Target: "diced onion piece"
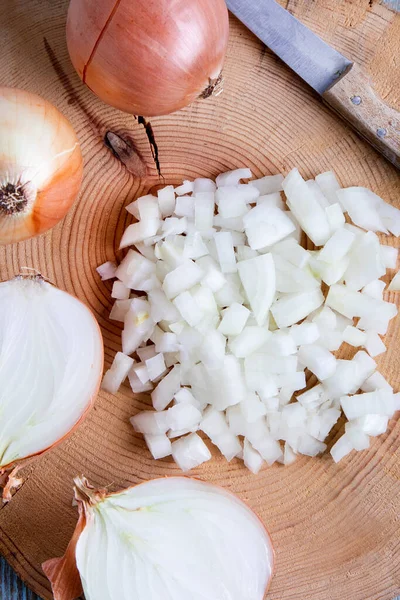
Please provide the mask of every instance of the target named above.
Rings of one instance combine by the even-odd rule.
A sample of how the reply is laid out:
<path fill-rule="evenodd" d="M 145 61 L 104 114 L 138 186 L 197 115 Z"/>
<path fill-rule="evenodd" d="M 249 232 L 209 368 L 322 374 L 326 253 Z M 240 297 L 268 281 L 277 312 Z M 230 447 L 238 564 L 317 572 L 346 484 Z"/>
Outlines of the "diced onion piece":
<path fill-rule="evenodd" d="M 239 335 L 242 331 L 250 315 L 250 311 L 242 305 L 237 303 L 234 303 L 226 309 L 223 313 L 222 319 L 218 329 L 221 333 L 227 336 L 232 336 Z"/>
<path fill-rule="evenodd" d="M 197 408 L 200 409 L 200 404 L 198 400 L 196 399 L 188 388 L 182 388 L 174 395 L 174 399 L 176 403 L 187 403 L 191 404 Z"/>
<path fill-rule="evenodd" d="M 364 392 L 370 392 L 375 391 L 379 389 L 386 389 L 392 391 L 394 391 L 390 385 L 383 376 L 382 374 L 377 371 L 362 383 L 361 390 Z"/>
<path fill-rule="evenodd" d="M 381 248 L 378 237 L 372 232 L 368 232 L 358 237 L 352 248 L 349 256 L 350 262 L 344 277 L 346 284 L 350 289 L 359 290 L 372 281 L 378 279 L 385 274 L 386 270 L 381 258 Z"/>
<path fill-rule="evenodd" d="M 162 412 L 147 411 L 143 411 L 132 417 L 131 417 L 130 421 L 135 431 L 145 434 L 159 435 L 167 432 L 169 426 L 167 420 L 167 415 L 166 411 Z"/>
<path fill-rule="evenodd" d="M 154 459 L 160 459 L 172 455 L 172 445 L 170 439 L 164 434 L 159 434 L 155 435 L 151 434 L 144 434 L 145 441 Z"/>
<path fill-rule="evenodd" d="M 179 217 L 186 217 L 190 219 L 194 219 L 195 212 L 194 205 L 194 197 L 186 196 L 182 195 L 184 196 L 180 196 L 176 199 L 175 212 L 174 214 Z"/>
<path fill-rule="evenodd" d="M 244 358 L 252 354 L 265 345 L 271 334 L 267 329 L 253 326 L 246 326 L 240 334 L 234 338 L 229 344 L 230 351 L 239 358 Z"/>
<path fill-rule="evenodd" d="M 146 365 L 142 363 L 140 363 L 134 365 L 133 369 L 141 383 L 144 384 L 148 383 L 150 380 L 149 374 Z"/>
<path fill-rule="evenodd" d="M 301 176 L 297 169 L 293 169 L 285 179 L 282 185 L 287 197 L 287 204 L 301 226 L 308 236 L 317 247 L 326 243 L 330 236 L 331 232 L 325 210 L 320 205 L 316 196 Z"/>
<path fill-rule="evenodd" d="M 313 410 L 320 406 L 326 399 L 326 395 L 323 386 L 319 384 L 297 396 L 298 402 L 304 406 L 308 410 Z"/>
<path fill-rule="evenodd" d="M 332 354 L 325 348 L 316 344 L 301 346 L 298 353 L 300 361 L 313 373 L 317 376 L 320 381 L 323 381 L 333 375 L 336 370 L 336 360 L 333 354 Z"/>
<path fill-rule="evenodd" d="M 221 188 L 216 192 L 216 201 L 218 205 L 218 209 L 219 217 L 223 219 L 232 219 L 244 216 L 248 211 L 248 207 L 244 195 L 235 189 L 229 187 Z M 214 220 L 215 225 L 219 223 L 219 220 Z M 221 226 L 223 226 L 223 222 L 221 222 Z"/>
<path fill-rule="evenodd" d="M 271 251 L 275 254 L 277 254 L 294 265 L 300 269 L 302 269 L 306 266 L 310 259 L 310 254 L 292 238 L 288 238 L 274 245 Z"/>
<path fill-rule="evenodd" d="M 296 344 L 291 334 L 282 330 L 276 330 L 267 340 L 266 344 L 264 344 L 263 349 L 267 354 L 275 354 L 278 356 L 289 356 L 295 354 L 297 350 Z"/>
<path fill-rule="evenodd" d="M 317 324 L 313 323 L 304 322 L 298 325 L 292 325 L 290 328 L 290 334 L 294 341 L 297 346 L 301 346 L 307 344 L 312 344 L 320 338 L 320 333 Z"/>
<path fill-rule="evenodd" d="M 330 206 L 329 200 L 328 199 L 324 194 L 319 186 L 316 181 L 311 179 L 312 180 L 307 180 L 306 183 L 308 187 L 321 207 L 325 209 Z"/>
<path fill-rule="evenodd" d="M 196 232 L 195 233 L 186 235 L 183 254 L 184 258 L 189 259 L 195 260 L 209 254 L 208 249 L 202 238 L 200 233 Z"/>
<path fill-rule="evenodd" d="M 265 405 L 259 398 L 255 392 L 247 393 L 246 397 L 240 404 L 241 410 L 245 418 L 248 423 L 252 423 L 256 421 L 267 413 L 267 409 Z"/>
<path fill-rule="evenodd" d="M 339 203 L 335 203 L 326 208 L 325 211 L 331 231 L 335 232 L 340 229 L 345 225 L 345 217 L 342 209 Z"/>
<path fill-rule="evenodd" d="M 350 260 L 348 256 L 346 256 L 336 263 L 326 263 L 317 259 L 313 256 L 310 260 L 310 269 L 314 276 L 320 279 L 329 286 L 331 286 L 342 280 L 345 273 L 349 265 Z"/>
<path fill-rule="evenodd" d="M 193 427 L 199 424 L 202 418 L 202 415 L 199 409 L 187 402 L 179 403 L 167 410 L 166 420 L 169 427 L 168 428 L 175 431 Z"/>
<path fill-rule="evenodd" d="M 110 319 L 122 322 L 124 322 L 126 314 L 129 310 L 132 301 L 129 299 L 127 300 L 117 300 L 113 305 L 112 309 L 110 313 Z"/>
<path fill-rule="evenodd" d="M 271 311 L 277 325 L 281 328 L 287 327 L 299 322 L 322 305 L 324 301 L 324 297 L 320 289 L 316 289 L 307 292 L 295 294 L 287 294 L 272 304 Z"/>
<path fill-rule="evenodd" d="M 186 291 L 178 295 L 173 301 L 174 306 L 177 308 L 182 318 L 192 327 L 196 325 L 202 320 L 204 316 L 203 312 L 193 297 L 190 292 Z"/>
<path fill-rule="evenodd" d="M 389 291 L 400 291 L 400 272 L 398 272 L 392 280 L 388 288 Z"/>
<path fill-rule="evenodd" d="M 243 169 L 238 169 L 226 172 L 216 177 L 216 183 L 217 187 L 232 185 L 236 185 L 243 179 L 249 179 L 252 177 L 252 173 L 250 169 L 246 168 L 241 168 Z"/>
<path fill-rule="evenodd" d="M 193 185 L 193 194 L 197 195 L 195 194 L 206 192 L 210 192 L 214 193 L 216 190 L 216 185 L 214 181 L 210 179 L 206 178 L 198 178 L 194 180 Z"/>
<path fill-rule="evenodd" d="M 388 425 L 389 417 L 384 415 L 371 414 L 352 420 L 351 423 L 356 427 L 363 431 L 366 435 L 374 437 L 380 435 L 386 432 Z"/>
<path fill-rule="evenodd" d="M 136 394 L 147 392 L 153 390 L 153 386 L 151 382 L 145 383 L 147 384 L 142 384 L 138 377 L 133 369 L 131 369 L 128 375 L 129 380 L 132 391 Z"/>
<path fill-rule="evenodd" d="M 220 232 L 214 234 L 214 239 L 216 246 L 218 258 L 222 273 L 233 273 L 237 271 L 237 267 L 233 244 L 232 234 L 229 232 Z"/>
<path fill-rule="evenodd" d="M 211 454 L 204 442 L 195 432 L 185 437 L 179 439 L 172 443 L 172 455 L 177 465 L 185 472 L 189 471 L 194 468 L 211 459 Z"/>
<path fill-rule="evenodd" d="M 132 354 L 141 344 L 149 339 L 154 329 L 154 322 L 150 316 L 150 306 L 148 302 L 139 298 L 135 298 L 131 302 L 129 309 L 125 316 L 124 327 L 122 334 L 122 344 L 123 352 L 128 355 Z"/>
<path fill-rule="evenodd" d="M 249 185 L 256 187 L 259 191 L 261 195 L 269 194 L 281 191 L 283 189 L 282 184 L 284 177 L 280 174 L 270 176 L 266 176 L 262 178 L 257 180 L 253 180 L 249 182 Z"/>
<path fill-rule="evenodd" d="M 357 425 L 354 421 L 346 423 L 345 428 L 346 435 L 348 436 L 349 440 L 353 447 L 357 451 L 361 451 L 369 448 L 370 444 L 370 439 L 368 435 L 360 428 Z"/>
<path fill-rule="evenodd" d="M 269 310 L 274 298 L 276 289 L 275 268 L 274 262 L 271 254 L 266 254 L 261 256 L 247 260 L 238 263 L 238 270 L 241 281 L 255 317 L 258 325 L 261 326 L 265 324 Z"/>
<path fill-rule="evenodd" d="M 333 460 L 337 463 L 350 453 L 354 448 L 348 436 L 345 433 L 332 447 L 330 452 Z"/>
<path fill-rule="evenodd" d="M 372 323 L 376 322 L 381 323 L 386 323 L 397 314 L 397 310 L 396 306 L 390 303 L 378 300 L 356 291 L 351 290 L 346 286 L 336 284 L 330 288 L 326 301 L 327 306 L 331 307 L 338 312 L 349 318 L 358 317 L 365 318 L 365 321 Z M 375 329 L 380 333 L 379 329 Z M 369 328 L 374 329 L 374 327 Z"/>
<path fill-rule="evenodd" d="M 182 185 L 176 187 L 174 191 L 177 196 L 180 196 L 191 193 L 194 191 L 194 184 L 193 182 L 188 180 L 184 180 Z"/>
<path fill-rule="evenodd" d="M 155 264 L 150 260 L 134 250 L 130 249 L 127 254 L 118 267 L 116 271 L 116 276 L 127 288 L 143 291 L 148 291 L 148 282 L 155 273 Z"/>
<path fill-rule="evenodd" d="M 296 454 L 288 443 L 289 442 L 285 442 L 284 451 L 284 456 L 283 461 L 285 466 L 287 466 L 292 464 L 296 461 L 297 457 L 297 455 Z"/>
<path fill-rule="evenodd" d="M 176 235 L 177 236 L 181 234 L 186 232 L 188 228 L 188 222 L 186 217 L 179 218 L 175 217 L 171 217 L 165 219 L 162 225 L 162 233 L 163 231 L 162 237 L 164 238 L 168 236 L 172 236 Z"/>
<path fill-rule="evenodd" d="M 134 360 L 121 352 L 118 351 L 110 368 L 105 374 L 102 383 L 102 389 L 110 393 L 115 394 L 127 377 L 130 370 L 134 364 Z"/>
<path fill-rule="evenodd" d="M 123 249 L 141 242 L 156 235 L 159 227 L 160 223 L 159 219 L 150 219 L 152 220 L 142 221 L 138 223 L 131 224 L 125 231 L 121 239 L 119 249 Z"/>
<path fill-rule="evenodd" d="M 366 331 L 366 340 L 364 346 L 367 351 L 371 357 L 375 357 L 385 352 L 386 352 L 386 347 L 377 332 L 371 331 Z"/>
<path fill-rule="evenodd" d="M 333 205 L 338 202 L 337 197 L 337 192 L 341 187 L 335 175 L 332 171 L 327 171 L 316 176 L 315 180 L 318 185 L 328 200 L 331 205 Z"/>
<path fill-rule="evenodd" d="M 163 283 L 163 289 L 168 299 L 173 299 L 181 293 L 189 289 L 201 280 L 204 274 L 201 268 L 197 264 L 190 260 L 188 260 L 172 271 L 169 272 L 166 276 Z"/>
<path fill-rule="evenodd" d="M 337 195 L 341 204 L 352 220 L 355 224 L 369 231 L 375 232 L 379 231 L 387 234 L 387 230 L 380 217 L 376 201 L 373 194 L 365 188 L 361 187 L 350 187 L 345 189 L 341 189 L 337 191 Z"/>
<path fill-rule="evenodd" d="M 223 415 L 223 413 L 217 411 L 210 407 L 205 412 L 200 427 L 217 447 L 229 462 L 242 451 L 241 445 L 236 435 L 231 432 Z"/>
<path fill-rule="evenodd" d="M 343 228 L 336 231 L 333 235 L 327 242 L 321 251 L 319 252 L 318 259 L 328 263 L 334 263 L 340 261 L 350 250 L 355 239 L 355 235 L 349 231 Z"/>
<path fill-rule="evenodd" d="M 395 269 L 397 265 L 398 249 L 390 246 L 380 245 L 380 251 L 381 259 L 386 269 Z"/>
<path fill-rule="evenodd" d="M 257 205 L 262 204 L 266 205 L 269 207 L 275 207 L 281 210 L 286 210 L 286 206 L 282 199 L 281 192 L 276 192 L 270 194 L 259 196 L 256 201 Z"/>
<path fill-rule="evenodd" d="M 380 198 L 374 194 L 375 200 L 378 199 L 377 203 L 378 207 L 378 211 L 382 221 L 384 225 L 389 231 L 391 233 L 397 237 L 400 236 L 400 211 L 395 207 L 385 202 Z"/>
<path fill-rule="evenodd" d="M 385 282 L 384 282 L 380 280 L 374 280 L 366 285 L 362 290 L 362 294 L 363 293 L 373 298 L 375 298 L 381 300 L 383 299 L 383 292 L 386 286 Z"/>
<path fill-rule="evenodd" d="M 148 359 L 153 357 L 157 354 L 155 349 L 155 345 L 151 344 L 153 345 L 150 345 L 138 348 L 137 351 L 136 351 L 141 361 L 144 362 Z"/>
<path fill-rule="evenodd" d="M 225 355 L 221 369 L 213 369 L 207 371 L 208 379 L 211 385 L 211 390 L 212 396 L 209 395 L 208 398 L 216 410 L 226 410 L 227 406 L 232 406 L 241 402 L 246 396 L 247 391 L 241 365 L 238 359 L 232 355 Z"/>
<path fill-rule="evenodd" d="M 202 269 L 203 276 L 201 280 L 204 285 L 210 288 L 213 293 L 217 292 L 223 288 L 226 283 L 226 279 L 211 256 L 206 256 L 198 259 L 195 263 Z"/>
<path fill-rule="evenodd" d="M 367 336 L 365 333 L 353 326 L 347 326 L 343 333 L 343 341 L 355 347 L 364 346 L 367 340 Z"/>
<path fill-rule="evenodd" d="M 334 400 L 339 398 L 344 395 L 356 393 L 376 369 L 376 362 L 363 351 L 359 351 L 352 360 L 338 360 L 335 374 L 324 381 L 323 386 L 328 397 Z"/>
<path fill-rule="evenodd" d="M 155 381 L 160 377 L 166 372 L 166 367 L 163 354 L 158 354 L 155 356 L 149 358 L 145 360 L 146 367 L 151 381 Z"/>
<path fill-rule="evenodd" d="M 252 249 L 257 250 L 275 244 L 285 238 L 295 230 L 293 223 L 288 217 L 285 212 L 276 207 L 265 204 L 259 204 L 244 216 L 243 223 L 244 221 L 245 229 L 249 244 Z"/>
<path fill-rule="evenodd" d="M 386 389 L 381 389 L 373 392 L 369 392 L 351 396 L 343 396 L 340 400 L 341 405 L 346 417 L 350 420 L 372 414 L 384 415 L 390 417 L 394 414 L 396 407 L 393 393 Z"/>
<path fill-rule="evenodd" d="M 260 454 L 254 449 L 246 437 L 244 440 L 243 458 L 245 466 L 254 474 L 258 474 L 262 467 L 264 461 Z"/>
<path fill-rule="evenodd" d="M 126 287 L 123 283 L 119 281 L 115 281 L 113 285 L 111 296 L 116 299 L 119 300 L 125 300 L 129 299 L 130 295 L 130 289 Z"/>
<path fill-rule="evenodd" d="M 103 281 L 109 280 L 115 277 L 116 277 L 116 273 L 117 267 L 115 263 L 110 261 L 109 261 L 105 263 L 96 268 L 96 270 L 100 276 Z"/>
<path fill-rule="evenodd" d="M 213 226 L 214 208 L 214 193 L 210 192 L 195 193 L 195 225 L 197 229 L 200 233 L 208 233 L 212 230 Z"/>
<path fill-rule="evenodd" d="M 158 411 L 164 410 L 170 403 L 180 388 L 181 376 L 180 366 L 176 365 L 172 369 L 160 382 L 152 393 L 151 396 L 154 408 Z"/>
<path fill-rule="evenodd" d="M 205 366 L 210 369 L 215 368 L 221 368 L 223 364 L 225 354 L 226 340 L 225 336 L 220 331 L 210 330 L 207 334 L 199 351 L 199 355 L 200 359 Z"/>
<path fill-rule="evenodd" d="M 157 192 L 160 211 L 163 218 L 171 216 L 174 212 L 175 208 L 175 193 L 174 189 L 172 185 L 164 187 Z"/>

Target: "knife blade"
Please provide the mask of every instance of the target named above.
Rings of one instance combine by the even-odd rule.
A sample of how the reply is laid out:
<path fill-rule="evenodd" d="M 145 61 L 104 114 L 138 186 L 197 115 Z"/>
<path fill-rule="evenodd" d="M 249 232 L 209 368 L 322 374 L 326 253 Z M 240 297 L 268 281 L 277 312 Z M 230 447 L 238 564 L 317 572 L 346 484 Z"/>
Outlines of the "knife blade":
<path fill-rule="evenodd" d="M 310 86 L 321 95 L 324 101 L 353 127 L 361 135 L 400 170 L 400 113 L 386 104 L 376 95 L 366 74 L 355 64 L 325 42 L 274 0 L 226 0 L 229 10 Z"/>

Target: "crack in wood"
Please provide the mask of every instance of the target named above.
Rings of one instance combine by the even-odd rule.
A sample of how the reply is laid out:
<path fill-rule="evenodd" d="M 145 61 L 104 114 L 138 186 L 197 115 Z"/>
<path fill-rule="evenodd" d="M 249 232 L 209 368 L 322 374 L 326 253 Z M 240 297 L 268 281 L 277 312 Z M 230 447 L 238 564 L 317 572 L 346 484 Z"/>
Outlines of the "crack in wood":
<path fill-rule="evenodd" d="M 145 129 L 146 133 L 150 146 L 152 154 L 153 159 L 157 169 L 158 174 L 160 178 L 164 179 L 161 172 L 161 168 L 159 158 L 159 152 L 153 129 L 151 123 L 142 116 L 137 116 L 138 123 L 142 125 Z"/>

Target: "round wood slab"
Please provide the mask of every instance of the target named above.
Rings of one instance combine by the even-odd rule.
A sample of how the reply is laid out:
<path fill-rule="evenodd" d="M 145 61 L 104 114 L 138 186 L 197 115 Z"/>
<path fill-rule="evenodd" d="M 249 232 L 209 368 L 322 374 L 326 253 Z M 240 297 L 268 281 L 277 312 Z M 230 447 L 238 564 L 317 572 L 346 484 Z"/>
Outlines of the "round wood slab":
<path fill-rule="evenodd" d="M 117 250 L 122 231 L 131 219 L 123 207 L 155 186 L 198 176 L 213 176 L 228 169 L 249 165 L 256 176 L 286 172 L 296 165 L 307 178 L 332 167 L 343 185 L 366 185 L 390 202 L 400 205 L 400 174 L 324 107 L 317 96 L 309 89 L 236 20 L 231 19 L 231 37 L 226 66 L 224 93 L 216 98 L 199 102 L 172 116 L 152 119 L 164 179 L 160 183 L 143 127 L 131 117 L 104 105 L 80 82 L 69 61 L 65 41 L 66 0 L 16 0 L 0 3 L 0 84 L 25 88 L 44 95 L 70 118 L 82 144 L 85 161 L 85 176 L 79 200 L 64 221 L 49 233 L 34 240 L 0 249 L 0 279 L 9 279 L 25 266 L 36 268 L 57 285 L 82 299 L 96 314 L 104 335 L 107 367 L 120 347 L 120 327 L 109 319 L 111 283 L 102 283 L 95 270 L 100 263 L 120 257 Z M 300 458 L 292 467 L 265 467 L 257 477 L 249 473 L 238 459 L 229 464 L 219 456 L 195 471 L 195 476 L 221 484 L 237 493 L 256 510 L 270 530 L 276 551 L 276 573 L 268 595 L 269 600 L 390 600 L 400 592 L 400 553 L 399 530 L 400 498 L 400 424 L 393 419 L 388 433 L 372 441 L 370 450 L 351 455 L 335 466 L 329 455 L 314 459 Z M 40 565 L 45 559 L 63 554 L 78 517 L 72 505 L 72 478 L 82 472 L 96 485 L 119 488 L 159 476 L 179 473 L 170 459 L 155 462 L 127 418 L 150 405 L 147 396 L 135 397 L 126 385 L 116 397 L 101 392 L 92 412 L 74 436 L 24 470 L 25 482 L 10 504 L 0 509 L 0 550 L 31 588 L 46 600 L 53 597 Z M 400 72 L 399 65 L 400 16 L 374 0 L 289 0 L 288 8 L 306 24 L 348 56 L 357 61 L 372 75 L 377 91 L 399 110 Z M 386 341 L 389 350 L 379 362 L 381 370 L 397 391 L 400 387 L 399 317 L 392 322 Z M 136 149 L 135 159 L 130 164 L 131 171 L 146 175 L 139 180 L 103 144 L 106 132 L 118 133 Z M 385 243 L 399 246 L 399 241 L 385 237 Z M 351 355 L 348 347 L 341 356 Z"/>

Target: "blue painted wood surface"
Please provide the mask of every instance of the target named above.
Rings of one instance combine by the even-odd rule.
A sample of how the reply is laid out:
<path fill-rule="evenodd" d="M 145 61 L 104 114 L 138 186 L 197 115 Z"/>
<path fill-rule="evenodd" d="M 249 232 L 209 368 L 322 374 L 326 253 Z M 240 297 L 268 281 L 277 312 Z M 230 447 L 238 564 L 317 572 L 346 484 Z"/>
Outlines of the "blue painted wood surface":
<path fill-rule="evenodd" d="M 41 600 L 38 596 L 28 589 L 15 574 L 11 568 L 1 556 L 0 558 L 0 600 Z"/>
<path fill-rule="evenodd" d="M 26 587 L 15 574 L 2 557 L 0 557 L 0 600 L 41 600 L 38 596 L 26 588 Z M 400 600 L 400 596 L 393 599 L 396 600 Z"/>

